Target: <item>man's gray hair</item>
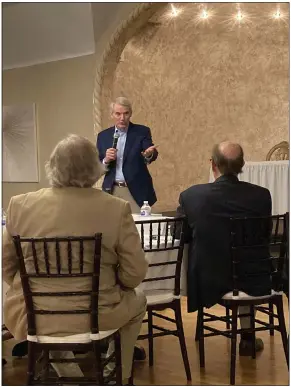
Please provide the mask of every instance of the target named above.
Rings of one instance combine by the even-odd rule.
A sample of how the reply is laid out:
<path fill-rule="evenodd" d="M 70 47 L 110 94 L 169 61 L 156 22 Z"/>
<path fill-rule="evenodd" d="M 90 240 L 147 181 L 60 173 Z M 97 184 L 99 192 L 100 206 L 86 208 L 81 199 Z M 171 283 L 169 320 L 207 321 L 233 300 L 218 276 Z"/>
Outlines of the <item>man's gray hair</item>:
<path fill-rule="evenodd" d="M 85 188 L 92 187 L 103 174 L 104 169 L 99 159 L 98 152 L 95 146 L 86 138 L 77 135 L 71 134 L 58 143 L 51 154 L 49 161 L 45 164 L 46 175 L 52 187 L 81 187 Z"/>
<path fill-rule="evenodd" d="M 113 112 L 115 104 L 118 104 L 125 107 L 129 109 L 130 113 L 132 113 L 132 106 L 130 101 L 125 97 L 117 97 L 114 102 L 113 101 L 110 105 L 111 111 L 111 115 Z"/>

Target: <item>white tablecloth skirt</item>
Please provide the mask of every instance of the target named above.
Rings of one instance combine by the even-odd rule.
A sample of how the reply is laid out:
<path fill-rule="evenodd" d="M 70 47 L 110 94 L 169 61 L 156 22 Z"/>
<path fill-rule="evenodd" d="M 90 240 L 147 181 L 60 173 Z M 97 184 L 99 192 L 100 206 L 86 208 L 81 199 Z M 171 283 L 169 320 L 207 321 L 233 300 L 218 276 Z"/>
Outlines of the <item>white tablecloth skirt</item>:
<path fill-rule="evenodd" d="M 146 260 L 150 263 L 154 263 L 175 261 L 177 260 L 178 250 L 170 250 L 166 251 L 162 251 L 150 252 L 145 253 Z M 161 290 L 174 291 L 174 284 L 175 278 L 171 279 L 161 280 L 155 281 L 143 282 L 138 288 L 145 291 L 150 290 Z M 146 278 L 160 277 L 165 276 L 171 276 L 175 274 L 175 269 L 176 265 L 170 265 L 149 267 Z M 180 287 L 181 295 L 187 296 L 187 271 L 188 249 L 187 244 L 184 249 L 181 271 L 180 283 Z M 157 242 L 153 240 L 153 247 L 157 246 Z M 178 245 L 179 241 L 175 241 L 175 245 Z"/>
<path fill-rule="evenodd" d="M 239 180 L 258 185 L 269 189 L 272 199 L 272 214 L 274 215 L 283 214 L 289 211 L 289 160 L 284 160 L 280 161 L 270 161 L 250 162 L 246 162 L 243 169 L 243 173 L 239 174 Z M 212 170 L 210 170 L 209 183 L 214 181 Z"/>

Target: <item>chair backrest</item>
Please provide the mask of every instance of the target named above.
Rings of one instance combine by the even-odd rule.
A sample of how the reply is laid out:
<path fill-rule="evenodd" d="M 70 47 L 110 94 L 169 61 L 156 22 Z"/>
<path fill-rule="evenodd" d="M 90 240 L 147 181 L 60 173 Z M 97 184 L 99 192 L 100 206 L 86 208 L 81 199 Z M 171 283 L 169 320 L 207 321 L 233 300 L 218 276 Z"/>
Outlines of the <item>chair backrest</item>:
<path fill-rule="evenodd" d="M 268 161 L 272 161 L 289 160 L 289 144 L 287 141 L 283 141 L 271 148 L 266 157 L 267 162 Z"/>
<path fill-rule="evenodd" d="M 98 299 L 101 253 L 101 246 L 102 234 L 98 233 L 93 236 L 86 236 L 35 238 L 23 238 L 18 235 L 13 237 L 14 243 L 19 261 L 20 273 L 27 312 L 28 335 L 37 335 L 36 324 L 36 315 L 39 314 L 43 315 L 86 314 L 91 317 L 91 333 L 99 333 L 98 318 Z M 79 310 L 75 309 L 63 310 L 47 310 L 35 308 L 35 297 L 54 297 L 56 306 L 59 297 L 74 297 L 78 296 L 88 296 L 90 299 L 90 306 L 86 309 Z M 31 281 L 50 279 L 60 283 L 66 279 L 83 278 L 89 281 L 92 280 L 92 287 L 86 291 L 47 291 L 39 289 L 36 291 L 31 291 Z M 90 262 L 90 269 L 88 272 L 88 259 Z M 92 259 L 87 255 L 91 253 Z M 33 257 L 27 260 L 27 256 Z"/>
<path fill-rule="evenodd" d="M 233 296 L 237 296 L 241 289 L 241 285 L 251 279 L 257 284 L 264 283 L 268 286 L 276 291 L 281 291 L 283 288 L 283 272 L 284 262 L 286 258 L 287 240 L 287 214 L 267 217 L 232 218 L 230 219 L 232 271 L 233 289 Z M 269 253 L 274 248 L 278 251 L 278 255 L 274 256 Z"/>
<path fill-rule="evenodd" d="M 180 295 L 180 282 L 182 259 L 183 259 L 184 243 L 185 217 L 179 217 L 175 218 L 170 218 L 155 220 L 156 219 L 135 222 L 140 234 L 142 247 L 145 253 L 169 252 L 173 251 L 177 252 L 175 259 L 165 260 L 154 262 L 149 264 L 149 268 L 154 267 L 161 267 L 165 268 L 165 272 L 169 267 L 174 265 L 174 274 L 170 275 L 152 276 L 154 277 L 148 276 L 143 282 L 163 281 L 167 280 L 174 279 L 174 295 Z M 167 254 L 165 258 L 170 257 Z"/>
<path fill-rule="evenodd" d="M 285 246 L 284 245 L 281 249 L 280 254 L 281 255 L 285 254 L 285 261 L 283 264 L 283 290 L 286 294 L 289 299 L 289 237 L 290 239 L 289 230 L 289 212 L 287 212 L 285 218 L 286 218 L 285 225 L 285 237 L 286 241 Z"/>

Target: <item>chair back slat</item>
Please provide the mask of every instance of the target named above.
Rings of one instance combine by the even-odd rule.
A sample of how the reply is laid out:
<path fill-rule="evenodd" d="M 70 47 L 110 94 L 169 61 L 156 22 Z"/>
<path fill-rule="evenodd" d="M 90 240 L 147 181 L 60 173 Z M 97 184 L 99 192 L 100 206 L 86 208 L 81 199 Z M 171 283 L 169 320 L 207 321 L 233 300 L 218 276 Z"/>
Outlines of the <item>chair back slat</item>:
<path fill-rule="evenodd" d="M 178 218 L 173 218 L 145 220 L 137 221 L 136 225 L 140 230 L 141 241 L 142 247 L 146 254 L 151 253 L 166 253 L 166 255 L 161 255 L 162 259 L 159 261 L 159 254 L 151 254 L 148 256 L 156 258 L 157 256 L 157 261 L 153 261 L 149 263 L 149 272 L 144 282 L 165 281 L 171 279 L 173 280 L 173 291 L 175 295 L 180 295 L 180 284 L 181 270 L 184 248 L 184 239 L 185 217 L 176 217 Z M 163 268 L 165 275 L 153 276 L 150 275 L 150 268 L 158 267 L 158 266 L 166 268 L 167 267 L 172 267 L 173 274 L 169 275 Z M 143 230 L 148 229 L 148 234 L 147 236 Z M 170 252 L 176 252 L 174 255 Z"/>
<path fill-rule="evenodd" d="M 287 212 L 285 218 L 285 251 L 281 251 L 281 255 L 285 255 L 285 261 L 282 269 L 283 275 L 282 273 L 283 279 L 283 289 L 284 291 L 288 296 L 289 299 L 289 240 L 290 236 L 289 221 L 289 212 Z"/>
<path fill-rule="evenodd" d="M 34 315 L 34 311 L 33 300 L 29 293 L 31 292 L 30 289 L 29 281 L 24 260 L 24 258 L 20 240 L 20 236 L 13 237 L 17 256 L 18 256 L 19 260 L 20 273 L 23 274 L 21 277 L 24 298 L 26 305 L 27 313 L 28 335 L 36 335 L 36 325 Z M 33 262 L 36 263 L 36 267 L 38 267 L 37 263 L 37 259 Z"/>
<path fill-rule="evenodd" d="M 172 248 L 174 245 L 176 232 L 177 230 L 177 224 L 175 221 L 173 226 L 172 233 Z"/>
<path fill-rule="evenodd" d="M 157 242 L 157 246 L 158 250 L 160 248 L 160 244 L 161 238 L 160 239 L 161 235 L 161 224 L 159 221 L 158 226 L 158 231 Z"/>
<path fill-rule="evenodd" d="M 100 271 L 101 252 L 101 248 L 98 246 L 101 246 L 101 235 L 98 235 L 96 241 L 98 242 L 95 244 L 94 255 L 94 267 L 99 265 L 99 270 L 93 273 L 92 282 L 91 306 L 91 321 L 92 333 L 98 333 L 99 331 L 98 320 L 98 293 L 99 289 Z"/>
<path fill-rule="evenodd" d="M 61 315 L 59 314 L 66 315 L 84 314 L 89 314 L 90 310 L 86 309 L 82 310 L 64 310 L 60 312 L 59 310 L 50 310 L 48 314 L 46 310 L 34 310 L 34 315 Z M 97 315 L 97 312 L 96 313 Z"/>
<path fill-rule="evenodd" d="M 80 243 L 80 254 L 79 252 L 80 258 L 80 273 L 83 273 L 84 259 L 84 249 L 83 240 L 81 240 Z"/>
<path fill-rule="evenodd" d="M 232 269 L 233 289 L 233 294 L 234 296 L 238 296 L 239 292 L 237 278 L 238 280 L 237 271 L 237 262 L 238 264 L 237 250 L 235 246 L 235 237 L 236 235 L 234 230 L 232 228 L 231 233 L 231 238 L 230 236 L 231 241 L 231 245 L 232 265 Z"/>
<path fill-rule="evenodd" d="M 152 249 L 153 235 L 153 230 L 152 223 L 150 223 L 149 226 L 150 234 L 149 241 L 150 245 L 150 249 Z"/>
<path fill-rule="evenodd" d="M 144 282 L 151 282 L 164 280 L 173 279 L 177 278 L 174 276 L 176 275 L 168 275 L 170 276 L 165 276 L 157 277 L 147 278 L 142 281 Z"/>
<path fill-rule="evenodd" d="M 273 237 L 273 242 L 275 242 L 276 243 L 278 239 L 278 234 L 279 228 L 280 218 L 278 217 L 273 219 L 273 225 L 275 222 L 275 228 L 274 232 L 273 232 L 271 237 Z"/>
<path fill-rule="evenodd" d="M 44 239 L 43 244 L 44 254 L 46 270 L 47 274 L 51 274 L 50 273 L 49 256 L 47 243 Z"/>
<path fill-rule="evenodd" d="M 48 297 L 46 296 L 55 297 L 59 297 L 76 296 L 91 296 L 92 291 L 73 291 L 55 292 L 45 292 L 47 293 L 40 292 L 36 292 L 34 291 L 28 294 L 32 296 L 43 297 Z"/>
<path fill-rule="evenodd" d="M 232 270 L 233 295 L 237 296 L 247 282 L 252 278 L 257 281 L 257 286 L 263 285 L 271 291 L 272 288 L 277 291 L 282 290 L 282 269 L 285 258 L 286 238 L 286 214 L 267 217 L 230 218 L 230 231 Z M 274 256 L 270 253 L 274 247 L 279 251 L 279 256 Z M 276 279 L 272 285 L 271 278 Z M 284 229 L 280 233 L 280 227 Z"/>
<path fill-rule="evenodd" d="M 282 240 L 280 244 L 276 243 L 277 256 L 273 258 L 277 261 L 273 264 L 274 269 L 273 280 L 277 285 L 277 287 L 280 287 L 281 281 L 288 280 L 289 284 L 289 212 L 284 215 L 283 223 L 281 219 L 281 228 L 279 225 L 279 233 L 278 231 L 279 236 Z M 272 244 L 275 245 L 274 241 Z M 281 287 L 284 288 L 284 285 Z"/>
<path fill-rule="evenodd" d="M 32 249 L 34 264 L 36 273 L 39 274 L 39 269 L 38 265 L 37 256 L 35 244 L 35 242 L 36 241 L 32 240 Z"/>
<path fill-rule="evenodd" d="M 168 238 L 169 229 L 169 225 L 168 221 L 166 221 L 165 236 L 165 248 L 167 248 Z"/>
<path fill-rule="evenodd" d="M 60 278 L 60 274 L 62 277 L 63 278 L 74 278 L 79 277 L 77 278 L 84 277 L 90 277 L 93 275 L 90 273 L 74 273 L 68 274 L 68 273 L 54 274 L 46 274 L 41 273 L 37 274 L 32 274 L 26 275 L 30 278 Z M 24 274 L 23 276 L 25 276 Z"/>
<path fill-rule="evenodd" d="M 56 247 L 55 245 L 56 251 L 56 261 L 57 273 L 60 274 L 61 272 L 61 264 L 60 251 L 60 247 L 59 243 L 60 243 L 57 239 L 56 241 Z"/>
<path fill-rule="evenodd" d="M 141 243 L 143 247 L 144 245 L 144 225 L 145 224 L 141 223 L 141 235 L 140 233 L 141 239 Z"/>
<path fill-rule="evenodd" d="M 68 246 L 67 244 L 68 252 L 68 271 L 70 275 L 72 272 L 72 247 L 71 242 L 72 241 L 68 240 Z"/>
<path fill-rule="evenodd" d="M 88 314 L 88 318 L 91 318 L 91 333 L 98 333 L 99 329 L 98 322 L 98 304 L 101 250 L 102 234 L 98 233 L 93 236 L 79 237 L 22 238 L 18 235 L 13 237 L 16 253 L 19 261 L 20 273 L 27 313 L 28 335 L 36 335 L 37 331 L 35 315 L 65 315 Z M 55 305 L 58 305 L 58 296 L 61 300 L 65 297 L 88 297 L 88 308 L 77 309 L 69 308 L 64 310 L 42 309 L 39 307 L 40 301 L 37 301 L 37 309 L 34 307 L 35 303 L 34 297 L 50 297 L 55 299 Z M 82 278 L 87 281 L 91 278 L 90 289 L 81 291 L 64 287 L 64 279 L 68 280 L 70 278 Z M 61 261 L 67 258 L 67 265 L 62 268 Z M 89 262 L 84 271 L 84 254 L 86 254 L 86 262 Z M 77 246 L 73 255 L 72 247 L 72 243 Z M 58 291 L 58 281 L 64 291 Z M 46 286 L 41 287 L 45 278 Z M 33 280 L 33 292 L 31 288 L 31 280 Z M 33 260 L 30 259 L 30 251 L 32 252 Z M 25 251 L 27 256 L 24 255 L 23 250 L 25 244 Z M 49 288 L 49 284 L 52 279 L 54 281 Z M 75 304 L 68 302 L 68 306 Z M 80 262 L 75 264 L 76 259 Z M 90 255 L 92 258 L 90 262 Z"/>
<path fill-rule="evenodd" d="M 179 295 L 180 293 L 180 286 L 181 270 L 183 257 L 184 249 L 184 241 L 185 223 L 185 219 L 183 219 L 183 222 L 181 227 L 180 236 L 180 243 L 178 253 L 177 263 L 175 277 L 175 286 L 174 293 L 175 295 Z M 177 230 L 177 225 L 178 224 L 174 223 L 174 227 L 173 229 Z M 173 237 L 175 235 L 177 235 L 173 233 Z M 176 229 L 175 227 L 176 225 Z"/>

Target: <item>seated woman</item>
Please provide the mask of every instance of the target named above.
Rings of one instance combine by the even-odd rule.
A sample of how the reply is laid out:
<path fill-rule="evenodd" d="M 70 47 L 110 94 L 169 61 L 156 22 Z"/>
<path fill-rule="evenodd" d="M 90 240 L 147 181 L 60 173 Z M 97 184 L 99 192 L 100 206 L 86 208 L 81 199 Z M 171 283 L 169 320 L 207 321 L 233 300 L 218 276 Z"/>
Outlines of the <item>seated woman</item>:
<path fill-rule="evenodd" d="M 27 333 L 26 309 L 22 289 L 18 264 L 12 238 L 13 234 L 28 237 L 91 236 L 98 232 L 102 232 L 102 242 L 99 305 L 99 330 L 108 330 L 120 328 L 121 338 L 123 370 L 123 380 L 130 377 L 134 346 L 146 311 L 146 299 L 143 293 L 137 294 L 134 289 L 145 277 L 148 266 L 142 249 L 138 232 L 132 217 L 129 203 L 92 187 L 101 176 L 103 171 L 95 146 L 87 139 L 76 135 L 70 135 L 55 146 L 46 167 L 46 171 L 51 187 L 20 195 L 11 198 L 7 213 L 6 227 L 3 238 L 3 278 L 10 286 L 4 306 L 5 324 L 16 340 L 25 340 Z M 53 315 L 49 317 L 38 315 L 37 320 L 38 335 L 66 336 L 90 331 L 89 315 Z M 71 287 L 82 289 L 87 286 L 85 278 L 72 279 Z M 39 302 L 41 308 L 54 309 L 54 300 L 49 297 Z M 74 309 L 84 309 L 84 297 L 74 297 Z M 71 364 L 70 376 L 80 376 L 80 370 L 76 364 Z M 67 301 L 58 299 L 58 307 L 65 310 Z M 52 291 L 64 291 L 68 284 L 61 285 L 58 281 L 58 287 Z M 84 256 L 84 265 L 89 264 L 93 255 Z M 52 286 L 48 279 L 42 286 Z M 57 366 L 62 368 L 70 366 L 66 364 Z M 73 252 L 73 261 L 78 254 Z M 25 257 L 26 261 L 31 258 L 29 254 Z M 55 265 L 53 258 L 51 264 Z"/>

